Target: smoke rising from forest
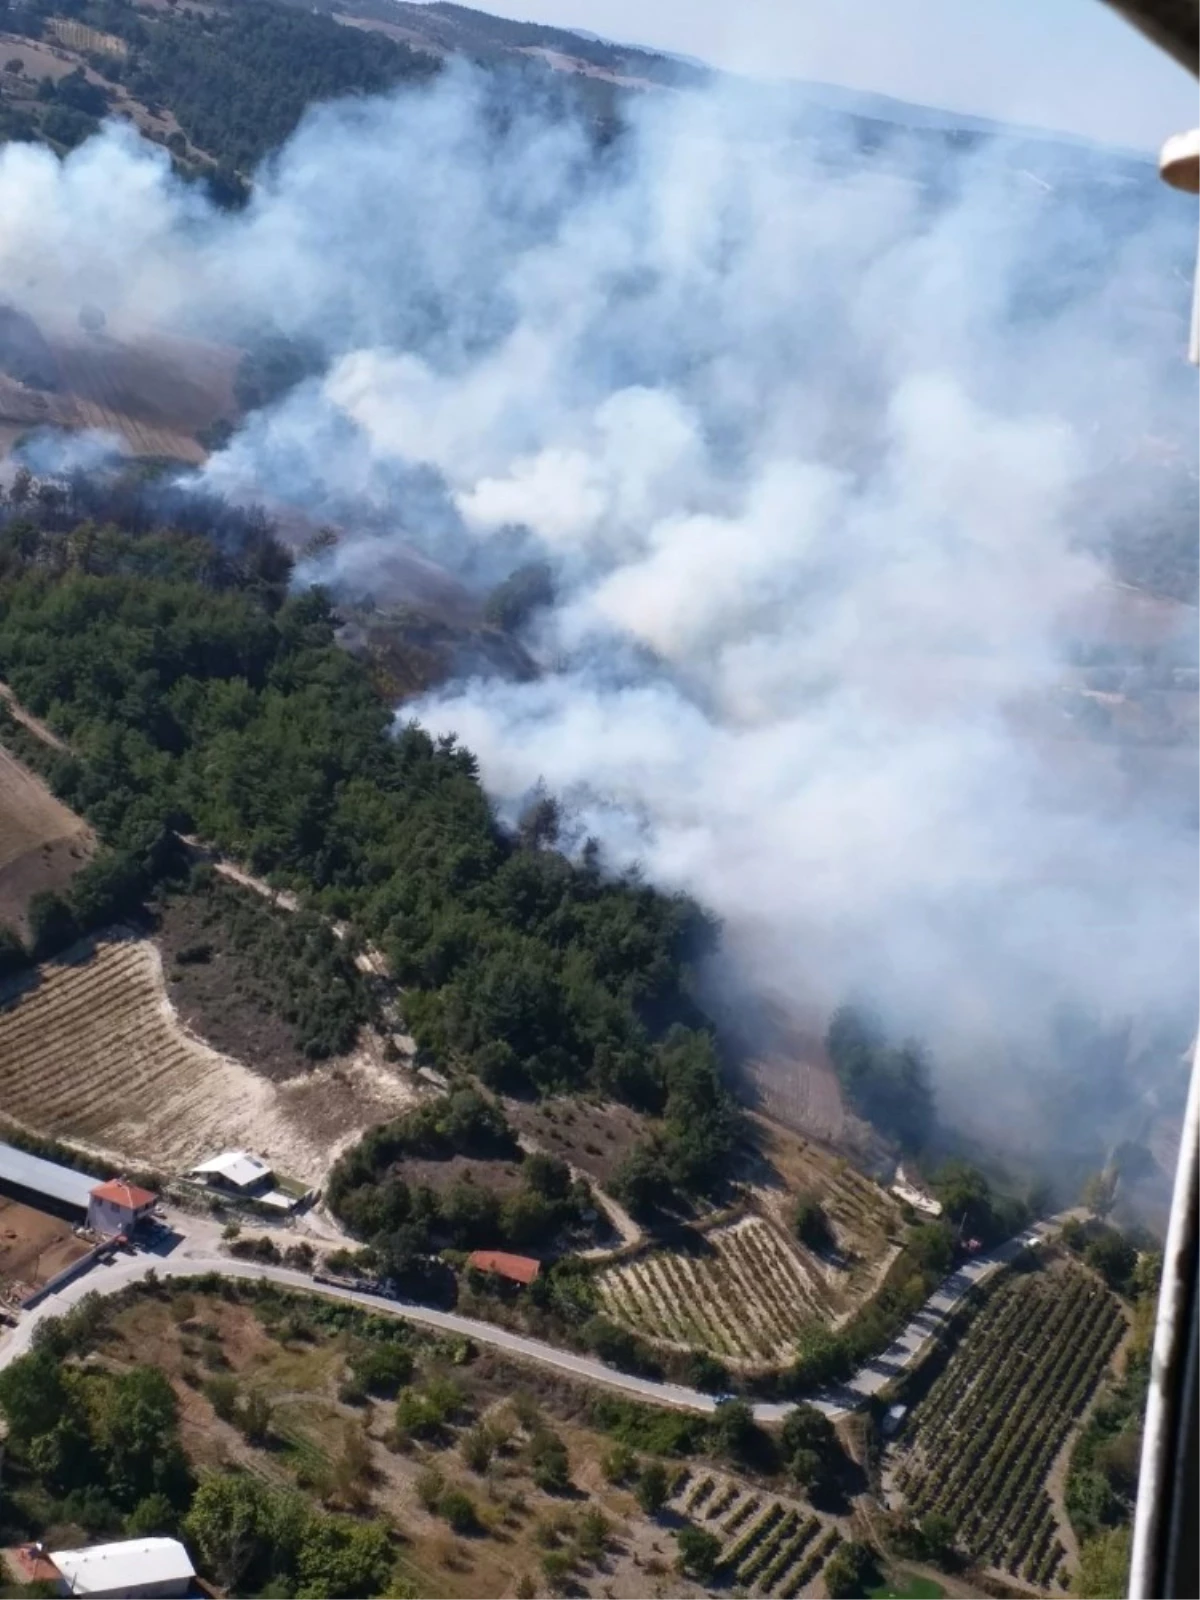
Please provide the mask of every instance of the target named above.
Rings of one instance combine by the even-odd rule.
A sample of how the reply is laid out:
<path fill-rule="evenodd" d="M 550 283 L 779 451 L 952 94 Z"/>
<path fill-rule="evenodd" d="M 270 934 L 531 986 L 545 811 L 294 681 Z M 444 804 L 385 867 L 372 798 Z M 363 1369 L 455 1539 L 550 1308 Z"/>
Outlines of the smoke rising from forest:
<path fill-rule="evenodd" d="M 1072 776 L 1063 753 L 1029 731 L 1062 682 L 1071 624 L 1104 583 L 1103 536 L 1146 500 L 1139 440 L 1194 444 L 1194 404 L 1184 363 L 1190 211 L 1145 169 L 1144 190 L 1106 186 L 1099 154 L 1091 187 L 1024 172 L 1020 154 L 941 153 L 901 134 L 868 160 L 832 129 L 798 130 L 782 100 L 667 93 L 636 106 L 630 132 L 598 153 L 580 127 L 537 103 L 497 110 L 495 89 L 455 68 L 431 89 L 317 110 L 261 175 L 247 211 L 222 215 L 173 179 L 162 153 L 113 127 L 64 160 L 19 144 L 0 150 L 0 296 L 42 319 L 98 304 L 112 333 L 148 324 L 228 339 L 270 328 L 315 350 L 314 374 L 245 425 L 202 475 L 206 488 L 297 505 L 352 531 L 304 576 L 385 593 L 390 545 L 403 540 L 484 590 L 533 560 L 550 565 L 555 599 L 528 619 L 526 641 L 545 670 L 535 682 L 454 682 L 402 711 L 472 747 L 502 815 L 515 816 L 539 780 L 565 801 L 572 839 L 596 834 L 614 867 L 639 862 L 650 881 L 695 893 L 723 922 L 726 969 L 756 991 L 823 1008 L 859 991 L 934 1044 L 960 1093 L 993 1074 L 1010 1045 L 1039 1064 L 1048 1016 L 1063 1002 L 1101 1017 L 1187 1011 L 1195 978 L 1195 845 L 1189 821 L 1108 781 Z"/>

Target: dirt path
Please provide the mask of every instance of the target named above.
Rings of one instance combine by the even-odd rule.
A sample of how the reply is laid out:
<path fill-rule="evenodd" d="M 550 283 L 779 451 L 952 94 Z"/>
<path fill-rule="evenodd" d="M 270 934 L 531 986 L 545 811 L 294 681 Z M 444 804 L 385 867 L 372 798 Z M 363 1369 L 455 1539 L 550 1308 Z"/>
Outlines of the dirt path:
<path fill-rule="evenodd" d="M 603 1260 L 641 1244 L 645 1236 L 641 1228 L 627 1211 L 611 1196 L 597 1184 L 594 1178 L 571 1163 L 567 1163 L 572 1179 L 588 1184 L 595 1199 L 614 1232 L 618 1234 L 621 1243 L 613 1246 L 596 1246 L 579 1252 L 580 1259 Z M 517 1135 L 518 1144 L 527 1154 L 546 1153 L 543 1146 L 530 1135 L 522 1132 Z"/>
<path fill-rule="evenodd" d="M 301 900 L 294 892 L 272 887 L 266 880 L 247 871 L 195 836 L 179 835 L 181 841 L 194 853 L 209 863 L 218 874 L 256 893 L 275 907 L 293 913 L 301 910 Z M 355 955 L 355 966 L 364 974 L 384 979 L 391 978 L 386 957 L 377 947 L 369 945 Z M 349 923 L 329 919 L 329 926 L 339 939 L 345 939 L 352 932 Z"/>
<path fill-rule="evenodd" d="M 54 749 L 65 752 L 68 747 L 46 724 L 25 709 L 17 699 L 13 691 L 6 683 L 0 682 L 0 700 L 4 701 L 11 715 L 41 741 Z"/>

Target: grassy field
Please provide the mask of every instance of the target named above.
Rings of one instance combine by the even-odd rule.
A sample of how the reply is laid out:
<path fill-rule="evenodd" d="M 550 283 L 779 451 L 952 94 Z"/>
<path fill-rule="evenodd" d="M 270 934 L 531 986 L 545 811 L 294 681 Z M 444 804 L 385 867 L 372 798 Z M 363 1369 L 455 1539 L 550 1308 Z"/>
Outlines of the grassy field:
<path fill-rule="evenodd" d="M 892 1574 L 888 1582 L 878 1587 L 867 1590 L 868 1600 L 938 1600 L 946 1594 L 946 1590 L 935 1581 L 918 1575 L 901 1572 Z"/>

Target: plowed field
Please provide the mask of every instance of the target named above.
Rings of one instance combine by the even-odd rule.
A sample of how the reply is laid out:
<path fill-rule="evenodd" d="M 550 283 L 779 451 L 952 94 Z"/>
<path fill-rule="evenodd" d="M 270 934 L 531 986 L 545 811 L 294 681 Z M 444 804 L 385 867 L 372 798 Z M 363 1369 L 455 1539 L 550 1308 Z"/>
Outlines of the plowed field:
<path fill-rule="evenodd" d="M 37 1131 L 77 1141 L 134 1164 L 173 1171 L 231 1145 L 258 1150 L 282 1172 L 318 1184 L 336 1152 L 369 1125 L 395 1115 L 415 1097 L 410 1082 L 385 1066 L 370 1044 L 349 1057 L 282 1082 L 270 1082 L 245 1065 L 210 1048 L 181 1026 L 165 993 L 159 953 L 151 941 L 130 936 L 83 942 L 60 960 L 0 987 L 0 1108 L 13 1119 Z"/>

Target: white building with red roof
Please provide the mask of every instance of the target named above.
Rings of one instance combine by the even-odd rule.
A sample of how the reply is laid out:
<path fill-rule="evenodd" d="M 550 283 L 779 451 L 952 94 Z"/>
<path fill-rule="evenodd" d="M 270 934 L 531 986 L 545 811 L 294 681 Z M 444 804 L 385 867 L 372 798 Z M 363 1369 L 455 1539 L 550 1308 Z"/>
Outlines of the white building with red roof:
<path fill-rule="evenodd" d="M 136 1225 L 152 1211 L 159 1197 L 152 1192 L 134 1185 L 123 1179 L 112 1179 L 94 1186 L 90 1192 L 87 1219 L 88 1228 L 102 1236 L 131 1235 Z"/>

